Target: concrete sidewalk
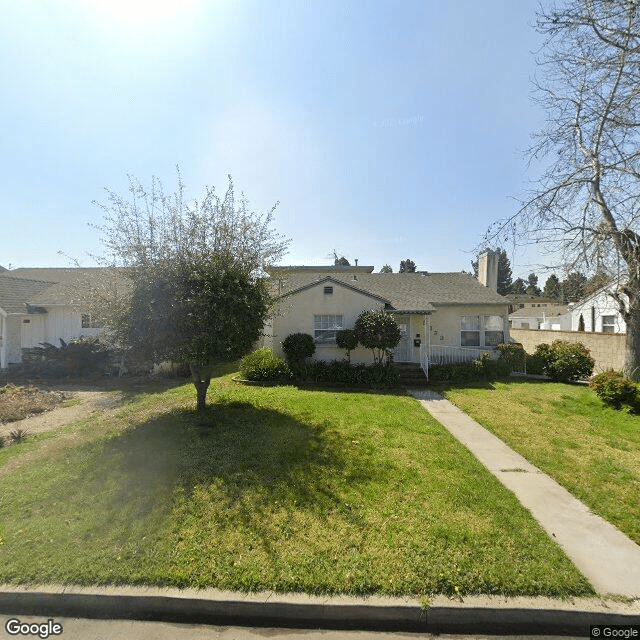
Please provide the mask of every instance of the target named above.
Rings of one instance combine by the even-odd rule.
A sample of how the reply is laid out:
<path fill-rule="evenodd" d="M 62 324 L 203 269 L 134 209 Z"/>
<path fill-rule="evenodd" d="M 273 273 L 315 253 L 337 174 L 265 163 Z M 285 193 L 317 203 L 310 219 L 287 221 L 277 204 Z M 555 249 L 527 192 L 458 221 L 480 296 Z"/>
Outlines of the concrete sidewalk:
<path fill-rule="evenodd" d="M 0 586 L 0 617 L 79 618 L 134 620 L 148 620 L 197 624 L 303 628 L 379 630 L 450 634 L 481 634 L 566 635 L 589 637 L 589 625 L 640 625 L 640 602 L 625 603 L 597 598 L 560 601 L 547 598 L 508 598 L 496 596 L 475 596 L 454 599 L 438 595 L 425 604 L 415 599 L 380 597 L 360 598 L 343 596 L 329 597 L 267 592 L 246 594 L 209 589 L 205 590 L 139 587 L 69 587 L 48 585 L 24 587 Z"/>
<path fill-rule="evenodd" d="M 511 490 L 551 537 L 563 550 L 599 593 L 640 598 L 640 547 L 628 538 L 612 525 L 593 513 L 583 504 L 557 483 L 440 395 L 429 390 L 413 390 L 409 391 L 437 421 L 444 426 L 477 457 L 480 462 L 506 487 Z"/>

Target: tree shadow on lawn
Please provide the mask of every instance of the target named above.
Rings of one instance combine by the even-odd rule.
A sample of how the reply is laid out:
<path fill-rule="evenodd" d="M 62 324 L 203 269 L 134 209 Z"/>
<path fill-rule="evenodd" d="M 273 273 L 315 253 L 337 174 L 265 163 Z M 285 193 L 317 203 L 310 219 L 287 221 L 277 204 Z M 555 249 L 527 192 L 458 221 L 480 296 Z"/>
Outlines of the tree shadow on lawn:
<path fill-rule="evenodd" d="M 150 539 L 146 544 L 163 546 L 158 533 L 178 530 L 196 512 L 211 509 L 206 516 L 196 516 L 206 528 L 209 518 L 225 517 L 232 512 L 234 520 L 221 526 L 243 527 L 271 558 L 278 554 L 271 518 L 275 510 L 305 510 L 316 515 L 338 511 L 341 518 L 356 528 L 363 524 L 336 489 L 337 485 L 368 483 L 381 476 L 380 465 L 363 457 L 353 461 L 344 454 L 348 446 L 339 435 L 317 427 L 308 425 L 280 412 L 247 403 L 223 400 L 209 407 L 204 418 L 187 409 L 174 410 L 152 420 L 133 426 L 106 440 L 84 444 L 65 455 L 75 468 L 73 474 L 42 488 L 57 517 L 69 519 L 77 525 L 70 534 L 77 544 L 137 545 L 145 530 Z"/>

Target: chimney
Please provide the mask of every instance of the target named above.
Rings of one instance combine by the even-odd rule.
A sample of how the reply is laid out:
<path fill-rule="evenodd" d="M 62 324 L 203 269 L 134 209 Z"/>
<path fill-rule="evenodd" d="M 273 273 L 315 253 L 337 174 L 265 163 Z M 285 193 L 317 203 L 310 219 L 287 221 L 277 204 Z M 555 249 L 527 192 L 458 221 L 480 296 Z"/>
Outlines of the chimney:
<path fill-rule="evenodd" d="M 497 292 L 498 268 L 498 252 L 486 249 L 478 256 L 478 280 L 485 286 Z"/>

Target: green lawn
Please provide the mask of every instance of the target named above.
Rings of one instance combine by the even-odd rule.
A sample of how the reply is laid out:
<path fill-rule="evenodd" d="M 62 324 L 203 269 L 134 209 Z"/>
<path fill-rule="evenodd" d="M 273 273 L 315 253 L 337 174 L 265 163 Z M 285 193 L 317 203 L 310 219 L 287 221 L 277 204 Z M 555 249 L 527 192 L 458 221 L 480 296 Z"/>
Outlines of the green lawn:
<path fill-rule="evenodd" d="M 306 390 L 289 387 L 242 387 L 226 376 L 215 381 L 209 396 L 211 407 L 204 421 L 193 415 L 194 398 L 192 385 L 137 396 L 113 419 L 94 418 L 0 451 L 0 582 L 55 582 L 85 584 L 147 584 L 251 590 L 267 589 L 316 593 L 387 594 L 404 595 L 492 593 L 564 596 L 593 594 L 591 587 L 510 493 L 411 398 L 403 395 Z"/>
<path fill-rule="evenodd" d="M 531 381 L 489 383 L 465 388 L 444 388 L 445 396 L 580 499 L 596 513 L 613 524 L 640 545 L 640 417 L 605 407 L 593 392 L 581 385 Z"/>

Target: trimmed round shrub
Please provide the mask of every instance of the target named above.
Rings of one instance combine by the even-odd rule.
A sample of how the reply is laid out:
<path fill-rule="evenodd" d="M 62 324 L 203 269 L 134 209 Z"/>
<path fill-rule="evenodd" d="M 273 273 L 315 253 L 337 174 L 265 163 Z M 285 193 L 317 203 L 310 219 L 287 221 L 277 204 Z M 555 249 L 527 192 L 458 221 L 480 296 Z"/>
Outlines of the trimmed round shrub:
<path fill-rule="evenodd" d="M 287 360 L 290 364 L 301 365 L 306 359 L 311 357 L 315 352 L 316 346 L 312 336 L 305 333 L 294 333 L 287 336 L 282 342 L 282 347 L 285 353 Z"/>
<path fill-rule="evenodd" d="M 393 316 L 383 311 L 377 311 L 372 310 L 364 311 L 357 319 L 354 328 L 357 340 L 362 346 L 372 350 L 374 358 L 374 363 L 381 363 L 398 344 L 401 338 L 401 331 L 396 321 Z"/>
<path fill-rule="evenodd" d="M 635 408 L 639 405 L 639 398 L 638 389 L 635 383 L 621 373 L 611 369 L 591 377 L 590 383 L 590 387 L 603 402 L 607 406 L 617 409 L 621 409 L 624 404 Z"/>
<path fill-rule="evenodd" d="M 553 380 L 566 382 L 589 378 L 592 374 L 595 363 L 594 359 L 590 355 L 589 350 L 581 343 L 572 343 L 560 340 L 555 340 L 550 347 L 550 354 L 545 367 L 545 373 Z"/>
<path fill-rule="evenodd" d="M 269 348 L 264 348 L 256 350 L 242 359 L 240 371 L 245 379 L 253 381 L 270 381 L 287 380 L 291 378 L 291 372 L 288 365 L 282 358 L 275 356 Z"/>
<path fill-rule="evenodd" d="M 350 360 L 350 352 L 356 348 L 358 344 L 358 339 L 354 329 L 345 329 L 337 332 L 336 335 L 336 343 L 337 347 L 346 351 L 347 359 Z"/>

